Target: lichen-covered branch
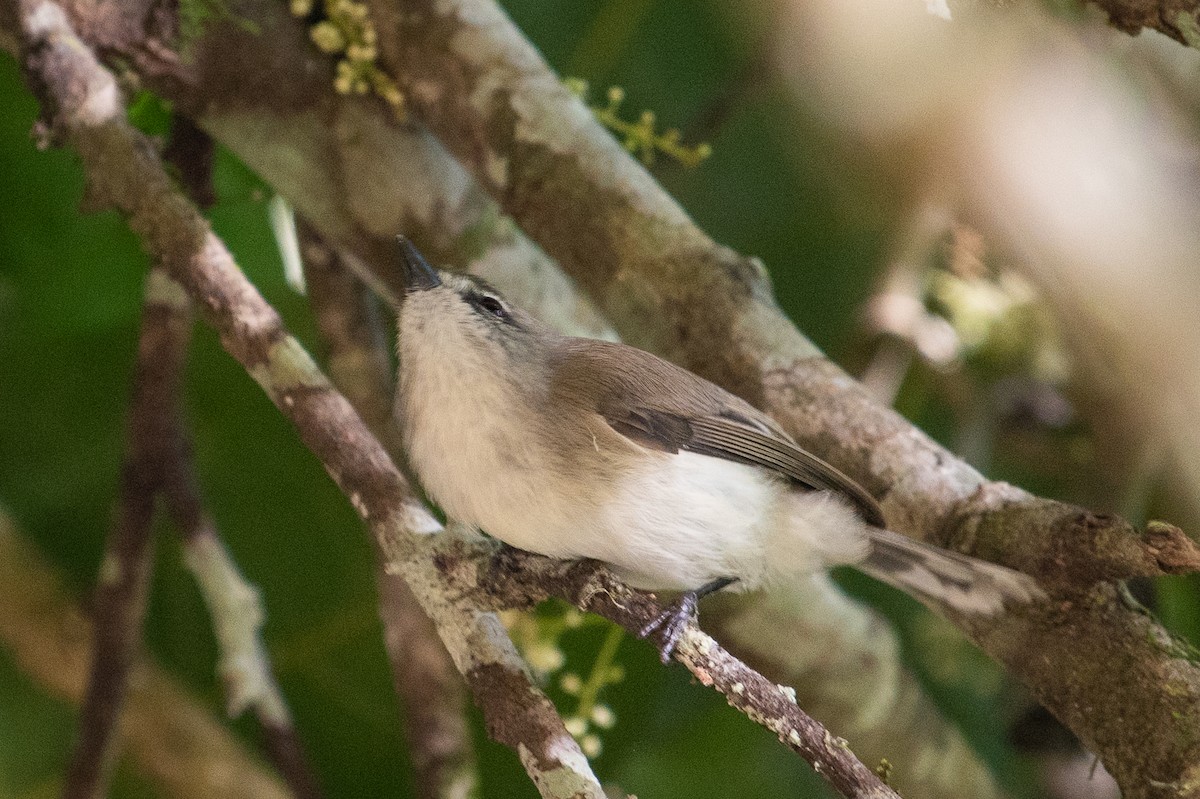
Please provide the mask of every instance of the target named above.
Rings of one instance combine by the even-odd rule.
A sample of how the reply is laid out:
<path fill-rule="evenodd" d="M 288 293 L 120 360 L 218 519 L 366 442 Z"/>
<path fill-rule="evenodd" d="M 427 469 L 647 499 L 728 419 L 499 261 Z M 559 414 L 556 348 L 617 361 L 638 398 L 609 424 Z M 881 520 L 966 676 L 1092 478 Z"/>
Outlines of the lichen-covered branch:
<path fill-rule="evenodd" d="M 465 602 L 464 571 L 430 549 L 452 547 L 458 542 L 448 536 L 420 536 L 439 529 L 430 515 L 413 500 L 404 479 L 346 401 L 330 387 L 306 353 L 283 329 L 281 321 L 235 266 L 229 254 L 196 211 L 171 185 L 155 156 L 121 116 L 119 99 L 111 78 L 75 36 L 60 8 L 47 0 L 29 0 L 22 9 L 28 68 L 54 129 L 81 154 L 95 200 L 121 210 L 148 249 L 166 265 L 219 332 L 224 346 L 256 379 L 369 524 L 390 571 L 401 574 L 436 625 L 453 659 L 483 707 L 492 736 L 516 750 L 543 796 L 603 796 L 590 767 L 545 696 L 533 687 L 496 615 Z M 771 729 L 849 797 L 896 795 L 841 744 L 791 702 L 782 690 L 736 661 L 694 626 L 687 631 L 676 656 L 703 682 L 723 689 L 732 704 Z M 639 626 L 658 612 L 654 598 L 629 591 L 595 567 L 559 563 L 535 556 L 519 555 L 528 565 L 517 573 L 492 571 L 496 584 L 512 586 L 503 605 L 523 597 L 543 596 L 548 573 L 564 574 L 561 590 L 582 606 L 614 615 Z M 476 542 L 474 563 L 491 563 L 487 545 Z M 598 602 L 600 593 L 621 599 L 615 603 Z M 453 577 L 461 583 L 452 592 L 445 584 Z"/>
<path fill-rule="evenodd" d="M 784 745 L 801 755 L 832 787 L 845 797 L 898 797 L 894 791 L 856 757 L 845 740 L 833 735 L 798 706 L 792 689 L 773 683 L 737 659 L 693 623 L 686 627 L 673 656 L 690 670 L 699 682 L 722 692 L 729 704 L 774 733 Z M 508 548 L 486 565 L 490 571 L 476 580 L 478 597 L 485 603 L 496 603 L 498 607 L 511 607 L 514 603 L 531 604 L 552 596 L 563 597 L 582 610 L 603 616 L 634 634 L 661 613 L 661 607 L 653 595 L 629 589 L 599 564 L 588 561 L 578 562 L 553 560 Z M 448 574 L 455 574 L 479 560 L 473 553 L 443 547 L 438 558 L 438 567 Z M 465 587 L 470 583 L 459 578 Z"/>
<path fill-rule="evenodd" d="M 503 12 L 489 0 L 403 3 L 378 0 L 372 3 L 383 52 L 415 110 L 532 237 L 596 298 L 624 338 L 670 357 L 769 411 L 796 438 L 856 478 L 878 497 L 893 528 L 1030 572 L 1060 598 L 1036 610 L 1023 609 L 988 624 L 970 624 L 966 632 L 1021 679 L 1096 753 L 1131 796 L 1157 795 L 1147 785 L 1186 785 L 1200 756 L 1200 668 L 1178 647 L 1160 645 L 1170 636 L 1140 610 L 1127 606 L 1107 581 L 1196 568 L 1197 547 L 1178 530 L 1138 531 L 1123 521 L 1042 499 L 983 477 L 870 396 L 859 385 L 818 353 L 777 310 L 759 265 L 712 242 L 565 89 Z M 1125 669 L 1095 669 L 1094 663 L 1125 663 Z"/>
<path fill-rule="evenodd" d="M 771 681 L 795 687 L 798 704 L 819 719 L 835 718 L 842 721 L 837 733 L 850 740 L 856 753 L 867 763 L 889 762 L 889 783 L 905 797 L 996 797 L 1000 794 L 990 772 L 957 731 L 950 727 L 924 696 L 922 687 L 911 672 L 897 666 L 899 644 L 885 619 L 865 612 L 821 578 L 784 587 L 760 596 L 724 593 L 711 598 L 703 609 L 702 625 L 734 655 L 751 663 Z"/>
<path fill-rule="evenodd" d="M 402 578 L 379 570 L 380 614 L 395 690 L 403 703 L 406 735 L 420 797 L 427 799 L 453 799 L 478 795 L 478 777 L 466 710 L 464 685 L 435 628 Z M 390 348 L 375 297 L 342 263 L 337 251 L 323 242 L 312 226 L 303 220 L 298 225 L 310 303 L 326 350 L 327 367 L 335 384 L 347 398 L 396 461 L 401 439 L 391 407 L 394 376 L 388 353 Z"/>
<path fill-rule="evenodd" d="M 293 796 L 282 782 L 227 729 L 196 698 L 145 657 L 133 665 L 122 720 L 123 749 L 137 769 L 166 795 L 183 799 L 288 799 Z M 61 579 L 16 528 L 9 516 L 0 509 L 0 642 L 14 662 L 48 693 L 79 707 L 84 700 L 95 631 L 86 613 L 69 594 Z"/>
<path fill-rule="evenodd" d="M 218 329 L 223 345 L 249 372 L 296 427 L 301 439 L 319 458 L 375 534 L 379 548 L 404 577 L 431 618 L 480 703 L 493 736 L 515 749 L 544 797 L 603 797 L 603 791 L 548 699 L 532 685 L 513 646 L 494 614 L 469 610 L 448 601 L 429 560 L 413 557 L 420 544 L 415 535 L 440 529 L 435 520 L 413 499 L 405 480 L 347 402 L 334 391 L 299 344 L 285 332 L 280 319 L 236 267 L 230 255 L 194 207 L 175 189 L 150 145 L 126 123 L 115 81 L 74 33 L 62 9 L 48 0 L 29 0 L 21 4 L 21 27 L 26 51 L 25 66 L 56 135 L 70 143 L 82 158 L 94 201 L 119 209 L 147 248 L 195 300 L 205 319 Z"/>

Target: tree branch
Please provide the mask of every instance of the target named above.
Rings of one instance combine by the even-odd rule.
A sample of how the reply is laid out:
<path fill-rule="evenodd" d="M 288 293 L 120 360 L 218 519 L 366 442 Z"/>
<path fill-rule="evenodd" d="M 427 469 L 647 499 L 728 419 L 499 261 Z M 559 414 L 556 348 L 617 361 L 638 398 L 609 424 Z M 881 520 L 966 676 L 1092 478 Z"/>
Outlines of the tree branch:
<path fill-rule="evenodd" d="M 801 442 L 849 473 L 880 499 L 893 528 L 1029 572 L 1061 598 L 1040 608 L 1024 608 L 991 622 L 957 620 L 974 640 L 1016 674 L 1102 759 L 1130 796 L 1169 795 L 1151 784 L 1186 786 L 1200 757 L 1200 669 L 1155 621 L 1124 602 L 1108 581 L 1196 567 L 1196 545 L 1175 529 L 1166 548 L 1121 520 L 1038 498 L 1011 486 L 990 482 L 868 395 L 863 388 L 820 355 L 776 309 L 760 265 L 712 242 L 561 85 L 539 56 L 499 9 L 487 0 L 404 3 L 373 0 L 382 53 L 422 118 L 527 232 L 598 300 L 625 339 L 671 358 L 767 410 Z M 1179 559 L 1159 557 L 1167 549 L 1185 554 Z M 1117 662 L 1126 668 L 1095 668 Z"/>
<path fill-rule="evenodd" d="M 140 652 L 141 637 L 153 561 L 152 526 L 160 476 L 177 453 L 180 444 L 177 424 L 179 389 L 191 329 L 186 297 L 181 308 L 172 303 L 173 297 L 160 291 L 164 277 L 157 267 L 148 274 L 127 425 L 126 450 L 114 523 L 107 537 L 94 595 L 95 640 L 87 691 L 79 717 L 77 736 L 62 795 L 66 799 L 88 799 L 105 795 L 119 749 L 118 724 L 128 689 L 128 677 Z"/>
<path fill-rule="evenodd" d="M 922 687 L 913 673 L 897 665 L 900 646 L 887 620 L 863 610 L 822 579 L 785 586 L 762 595 L 720 594 L 707 601 L 701 622 L 732 654 L 749 662 L 769 680 L 796 688 L 797 703 L 818 719 L 837 718 L 843 726 L 833 728 L 853 743 L 855 751 L 867 763 L 889 762 L 889 783 L 905 797 L 996 797 L 1001 795 L 989 770 L 959 733 L 925 698 Z"/>
<path fill-rule="evenodd" d="M 306 757 L 285 700 L 275 680 L 269 656 L 259 634 L 266 616 L 258 590 L 245 580 L 217 533 L 215 525 L 205 514 L 192 527 L 184 529 L 184 561 L 196 580 L 209 612 L 220 650 L 219 672 L 225 689 L 227 713 L 231 717 L 240 716 L 247 708 L 252 709 L 261 729 L 267 754 L 298 799 L 317 799 L 322 795 Z"/>
<path fill-rule="evenodd" d="M 833 736 L 796 704 L 794 690 L 774 683 L 736 659 L 692 622 L 688 624 L 673 655 L 704 685 L 722 692 L 729 704 L 774 733 L 784 745 L 801 755 L 839 793 L 847 797 L 894 797 L 898 795 L 856 757 L 844 739 Z M 477 551 L 443 546 L 436 559 L 439 568 L 465 590 L 471 589 L 483 603 L 499 608 L 529 606 L 552 596 L 564 598 L 580 609 L 604 617 L 635 634 L 662 613 L 655 595 L 634 590 L 621 583 L 602 565 L 592 561 L 559 561 L 508 548 L 502 549 L 497 557 L 482 561 Z M 472 580 L 461 577 L 470 565 L 487 568 L 487 572 Z"/>
<path fill-rule="evenodd" d="M 515 748 L 544 796 L 603 796 L 585 760 L 546 698 L 532 687 L 495 615 L 479 611 L 439 582 L 453 576 L 462 581 L 464 569 L 435 553 L 461 543 L 445 536 L 418 538 L 413 533 L 433 532 L 437 525 L 412 498 L 404 479 L 343 397 L 334 392 L 273 311 L 246 280 L 201 217 L 171 185 L 151 151 L 123 119 L 113 82 L 73 33 L 62 10 L 46 0 L 26 0 L 22 20 L 28 48 L 27 65 L 54 124 L 83 158 L 94 198 L 122 211 L 151 253 L 168 265 L 221 335 L 223 345 L 263 387 L 371 527 L 390 568 L 402 574 L 437 626 L 455 663 L 482 704 L 493 737 Z M 833 784 L 856 798 L 896 795 L 774 685 L 735 660 L 693 625 L 686 633 L 676 656 L 703 682 L 724 690 L 730 701 L 806 757 Z M 546 596 L 542 587 L 553 573 L 561 575 L 559 586 L 585 608 L 598 610 L 639 626 L 659 611 L 652 597 L 630 591 L 594 565 L 565 564 L 522 553 L 508 557 L 523 561 L 524 586 L 511 574 L 505 581 L 517 597 Z M 489 548 L 478 543 L 475 550 L 486 556 Z M 605 604 L 599 594 L 619 600 Z"/>
<path fill-rule="evenodd" d="M 125 122 L 115 82 L 73 32 L 63 10 L 47 0 L 26 0 L 20 7 L 26 49 L 26 68 L 56 133 L 67 140 L 82 157 L 94 199 L 121 211 L 153 257 L 158 258 L 195 301 L 208 322 L 217 328 L 223 345 L 245 368 L 296 427 L 303 442 L 322 460 L 331 476 L 371 528 L 380 549 L 408 581 L 419 601 L 436 623 L 451 654 L 483 708 L 492 736 L 515 749 L 544 797 L 604 797 L 603 791 L 548 699 L 533 686 L 496 615 L 463 608 L 448 601 L 429 560 L 414 557 L 421 544 L 414 534 L 434 532 L 440 527 L 413 498 L 404 479 L 343 397 L 334 391 L 299 344 L 283 329 L 281 321 L 236 267 L 230 255 L 193 206 L 174 188 L 149 144 Z"/>
<path fill-rule="evenodd" d="M 1111 25 L 1131 35 L 1136 35 L 1143 29 L 1156 30 L 1183 44 L 1195 48 L 1200 46 L 1200 5 L 1194 0 L 1156 0 L 1149 2 L 1138 0 L 1088 0 L 1105 12 Z"/>
<path fill-rule="evenodd" d="M 406 733 L 420 797 L 431 799 L 477 796 L 478 778 L 470 730 L 465 717 L 466 699 L 461 679 L 434 626 L 403 579 L 379 569 L 380 613 L 395 689 L 404 704 Z M 338 252 L 324 243 L 310 224 L 301 220 L 298 226 L 310 302 L 326 351 L 326 360 L 331 377 L 395 461 L 399 459 L 400 435 L 391 407 L 394 371 L 388 356 L 390 347 L 373 294 L 343 266 Z"/>

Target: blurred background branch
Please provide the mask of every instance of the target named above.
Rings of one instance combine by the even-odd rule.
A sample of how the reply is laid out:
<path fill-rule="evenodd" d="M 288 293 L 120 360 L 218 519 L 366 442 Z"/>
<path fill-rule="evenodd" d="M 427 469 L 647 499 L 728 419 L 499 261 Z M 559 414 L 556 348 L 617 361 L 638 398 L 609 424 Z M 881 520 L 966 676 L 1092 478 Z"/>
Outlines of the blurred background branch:
<path fill-rule="evenodd" d="M 121 725 L 124 748 L 141 773 L 168 796 L 202 799 L 225 797 L 283 799 L 292 796 L 278 777 L 268 768 L 194 696 L 156 664 L 143 659 L 134 665 Z M 78 706 L 84 700 L 94 639 L 93 627 L 83 610 L 71 597 L 62 580 L 26 540 L 6 513 L 0 513 L 0 633 L 6 649 L 26 674 L 46 692 Z"/>

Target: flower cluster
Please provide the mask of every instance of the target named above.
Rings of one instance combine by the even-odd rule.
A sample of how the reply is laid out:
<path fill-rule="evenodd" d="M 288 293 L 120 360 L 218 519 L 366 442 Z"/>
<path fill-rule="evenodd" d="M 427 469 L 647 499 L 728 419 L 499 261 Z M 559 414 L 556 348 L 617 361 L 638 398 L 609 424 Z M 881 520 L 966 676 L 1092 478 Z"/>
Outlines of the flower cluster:
<path fill-rule="evenodd" d="M 653 165 L 657 151 L 661 152 L 689 168 L 695 168 L 712 154 L 711 144 L 703 143 L 692 146 L 684 145 L 681 140 L 682 136 L 678 129 L 671 128 L 660 134 L 656 129 L 657 120 L 653 111 L 644 110 L 635 123 L 620 118 L 620 107 L 625 98 L 624 90 L 619 87 L 610 87 L 607 93 L 607 106 L 589 106 L 597 119 L 606 127 L 622 137 L 623 145 L 629 152 L 638 154 L 644 164 Z M 589 88 L 587 82 L 577 78 L 568 78 L 563 82 L 573 94 L 586 101 Z"/>
<path fill-rule="evenodd" d="M 339 93 L 364 95 L 370 92 L 384 100 L 401 120 L 406 117 L 405 99 L 394 79 L 377 64 L 377 34 L 367 6 L 354 0 L 322 0 L 323 19 L 310 26 L 310 38 L 322 52 L 338 56 L 334 86 Z M 291 0 L 290 9 L 294 16 L 307 16 L 313 13 L 315 0 Z"/>

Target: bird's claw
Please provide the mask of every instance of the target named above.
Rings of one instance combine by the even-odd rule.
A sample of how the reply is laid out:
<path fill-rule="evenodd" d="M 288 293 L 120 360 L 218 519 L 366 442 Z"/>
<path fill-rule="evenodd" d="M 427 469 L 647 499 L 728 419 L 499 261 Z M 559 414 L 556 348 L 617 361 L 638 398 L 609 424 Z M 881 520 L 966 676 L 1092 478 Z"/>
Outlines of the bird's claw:
<path fill-rule="evenodd" d="M 678 642 L 689 622 L 695 619 L 697 614 L 698 596 L 697 592 L 687 592 L 670 604 L 657 616 L 639 630 L 638 638 L 646 639 L 656 631 L 660 631 L 659 637 L 660 641 L 659 648 L 661 659 L 664 665 L 669 662 Z"/>

